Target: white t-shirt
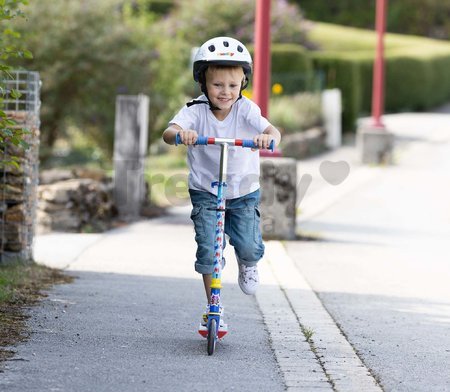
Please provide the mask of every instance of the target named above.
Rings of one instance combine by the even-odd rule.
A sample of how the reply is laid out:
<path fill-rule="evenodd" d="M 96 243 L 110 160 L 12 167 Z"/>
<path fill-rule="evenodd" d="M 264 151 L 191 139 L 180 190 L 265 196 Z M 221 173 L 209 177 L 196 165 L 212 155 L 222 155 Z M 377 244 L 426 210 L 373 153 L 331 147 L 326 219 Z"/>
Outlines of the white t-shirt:
<path fill-rule="evenodd" d="M 270 124 L 268 120 L 261 115 L 260 108 L 253 102 L 245 97 L 241 97 L 232 107 L 230 112 L 223 121 L 219 121 L 212 112 L 208 104 L 196 104 L 189 107 L 184 106 L 168 124 L 178 124 L 182 129 L 191 129 L 197 131 L 198 135 L 203 136 L 244 139 L 252 139 L 257 135 L 262 133 Z M 246 148 L 230 146 L 228 157 L 228 169 L 226 181 L 226 198 L 231 199 L 244 196 L 259 189 L 259 177 L 260 173 L 259 152 Z M 217 187 L 212 188 L 211 183 L 218 181 L 220 166 L 220 145 L 214 145 L 202 146 L 198 145 L 194 147 L 189 145 L 187 156 L 187 160 L 190 171 L 189 178 L 189 189 L 206 191 L 217 195 Z M 196 99 L 207 100 L 203 95 Z"/>

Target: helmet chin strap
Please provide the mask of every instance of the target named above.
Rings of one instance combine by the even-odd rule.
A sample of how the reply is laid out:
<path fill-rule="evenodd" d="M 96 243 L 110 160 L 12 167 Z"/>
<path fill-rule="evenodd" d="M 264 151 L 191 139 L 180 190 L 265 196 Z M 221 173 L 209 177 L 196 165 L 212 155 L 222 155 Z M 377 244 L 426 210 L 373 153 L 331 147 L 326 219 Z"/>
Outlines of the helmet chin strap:
<path fill-rule="evenodd" d="M 209 98 L 207 90 L 205 85 L 203 84 L 205 83 L 201 83 L 201 91 L 203 92 L 207 99 L 207 101 L 203 100 L 193 100 L 189 102 L 186 104 L 188 107 L 192 106 L 196 104 L 208 104 L 210 108 L 211 111 L 222 110 L 218 107 L 217 107 L 214 105 L 213 104 Z"/>
<path fill-rule="evenodd" d="M 220 108 L 214 105 L 213 104 L 210 99 L 207 90 L 206 86 L 203 82 L 201 85 L 201 90 L 205 95 L 208 101 L 207 101 L 210 107 L 211 112 L 212 111 L 221 110 Z"/>

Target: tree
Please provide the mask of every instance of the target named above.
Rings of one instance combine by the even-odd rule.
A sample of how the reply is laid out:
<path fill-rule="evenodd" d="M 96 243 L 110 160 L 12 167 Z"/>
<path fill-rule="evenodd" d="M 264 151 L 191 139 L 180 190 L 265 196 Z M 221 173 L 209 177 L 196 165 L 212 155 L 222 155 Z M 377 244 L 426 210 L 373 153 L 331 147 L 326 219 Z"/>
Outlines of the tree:
<path fill-rule="evenodd" d="M 12 98 L 20 98 L 20 93 L 14 89 L 7 91 L 3 86 L 2 81 L 12 77 L 10 73 L 11 67 L 7 62 L 12 58 L 30 58 L 31 54 L 29 51 L 22 49 L 17 41 L 21 38 L 20 34 L 11 28 L 11 21 L 15 18 L 23 16 L 23 12 L 19 7 L 23 4 L 27 4 L 27 0 L 4 0 L 0 2 L 0 100 L 0 108 L 6 95 Z M 8 118 L 6 113 L 0 109 L 0 152 L 2 155 L 0 158 L 0 165 L 10 164 L 18 166 L 17 157 L 13 155 L 5 155 L 5 151 L 9 145 L 13 145 L 17 147 L 25 148 L 29 147 L 23 139 L 26 130 L 15 127 L 16 123 L 12 120 Z"/>
<path fill-rule="evenodd" d="M 114 129 L 115 98 L 118 93 L 133 95 L 143 93 L 150 96 L 150 140 L 158 138 L 175 111 L 190 98 L 191 92 L 188 87 L 193 85 L 190 58 L 191 46 L 197 46 L 211 36 L 222 34 L 232 35 L 250 44 L 253 39 L 254 0 L 230 0 L 226 2 L 215 0 L 177 1 L 164 9 L 171 12 L 167 15 L 152 11 L 158 0 L 66 0 L 62 1 L 40 0 L 31 2 L 27 10 L 27 21 L 22 20 L 16 27 L 22 32 L 27 46 L 34 53 L 34 59 L 16 63 L 40 72 L 42 82 L 41 133 L 41 160 L 59 137 L 64 137 L 69 124 L 81 130 L 86 139 L 91 139 L 106 152 L 112 153 Z M 273 11 L 273 30 L 274 42 L 305 42 L 303 18 L 297 7 L 288 5 L 285 0 L 275 0 Z"/>
<path fill-rule="evenodd" d="M 151 80 L 148 64 L 154 55 L 149 47 L 149 39 L 143 30 L 126 22 L 120 2 L 115 0 L 96 0 L 95 2 L 75 0 L 54 1 L 50 0 L 41 0 L 30 3 L 27 21 L 21 21 L 17 26 L 25 38 L 27 45 L 33 52 L 35 58 L 18 64 L 39 72 L 43 83 L 41 91 L 41 143 L 44 154 L 50 150 L 58 137 L 64 136 L 65 130 L 68 124 L 73 124 L 83 131 L 86 137 L 92 139 L 108 152 L 112 151 L 114 127 L 115 98 L 117 94 L 130 94 L 147 93 Z"/>
<path fill-rule="evenodd" d="M 183 42 L 174 40 L 156 27 L 156 20 L 162 16 L 147 7 L 153 0 L 98 0 L 94 1 L 68 0 L 60 1 L 40 0 L 31 3 L 27 12 L 27 21 L 21 21 L 17 26 L 34 56 L 33 60 L 22 61 L 17 64 L 40 72 L 42 82 L 41 97 L 41 160 L 45 161 L 57 139 L 66 137 L 68 125 L 74 125 L 83 132 L 83 136 L 101 148 L 110 157 L 113 149 L 115 106 L 116 94 L 145 94 L 150 96 L 150 138 L 159 138 L 161 128 L 165 127 L 170 115 L 184 99 L 183 93 L 188 67 L 188 57 L 181 54 L 189 51 L 189 47 Z"/>
<path fill-rule="evenodd" d="M 216 0 L 198 0 L 194 2 L 181 1 L 164 23 L 168 32 L 171 36 L 184 39 L 192 45 L 198 45 L 215 36 L 231 36 L 247 44 L 254 43 L 254 26 L 256 2 L 252 0 L 230 0 L 226 1 Z M 271 17 L 271 35 L 273 43 L 295 43 L 303 45 L 307 45 L 306 35 L 307 25 L 298 6 L 290 4 L 285 0 L 277 0 L 272 2 Z"/>

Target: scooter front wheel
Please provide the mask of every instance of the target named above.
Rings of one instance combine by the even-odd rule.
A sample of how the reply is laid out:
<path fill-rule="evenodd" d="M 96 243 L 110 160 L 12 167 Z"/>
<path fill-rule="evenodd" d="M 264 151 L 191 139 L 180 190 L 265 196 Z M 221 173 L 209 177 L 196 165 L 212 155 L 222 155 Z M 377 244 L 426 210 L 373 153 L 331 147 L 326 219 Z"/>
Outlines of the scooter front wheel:
<path fill-rule="evenodd" d="M 213 318 L 210 322 L 209 324 L 207 342 L 207 349 L 208 355 L 212 355 L 214 353 L 217 337 L 217 320 Z"/>

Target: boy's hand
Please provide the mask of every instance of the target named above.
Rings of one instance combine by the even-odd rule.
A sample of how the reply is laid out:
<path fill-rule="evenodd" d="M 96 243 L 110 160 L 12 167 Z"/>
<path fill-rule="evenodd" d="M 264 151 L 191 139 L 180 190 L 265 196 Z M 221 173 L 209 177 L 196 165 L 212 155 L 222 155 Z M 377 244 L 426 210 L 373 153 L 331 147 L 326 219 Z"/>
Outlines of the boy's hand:
<path fill-rule="evenodd" d="M 255 136 L 253 140 L 256 145 L 257 145 L 259 149 L 265 149 L 269 148 L 270 144 L 274 138 L 272 135 L 266 134 L 263 133 L 256 136 Z M 256 149 L 252 148 L 252 151 L 256 151 Z"/>
<path fill-rule="evenodd" d="M 198 138 L 198 135 L 196 131 L 194 130 L 182 130 L 177 133 L 180 135 L 181 140 L 184 145 L 194 145 Z"/>

